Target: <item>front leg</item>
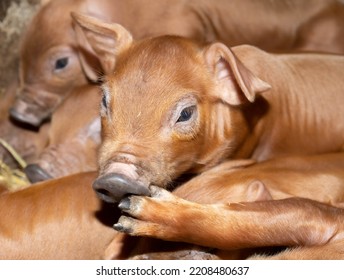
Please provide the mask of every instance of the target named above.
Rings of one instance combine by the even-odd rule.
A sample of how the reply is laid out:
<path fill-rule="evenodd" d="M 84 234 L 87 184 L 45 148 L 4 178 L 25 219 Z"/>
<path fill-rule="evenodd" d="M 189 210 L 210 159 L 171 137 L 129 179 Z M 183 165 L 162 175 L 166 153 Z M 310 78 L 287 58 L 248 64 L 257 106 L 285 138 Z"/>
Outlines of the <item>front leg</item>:
<path fill-rule="evenodd" d="M 149 236 L 171 241 L 183 241 L 184 236 L 192 235 L 193 229 L 190 233 L 188 229 L 189 229 L 194 227 L 195 217 L 198 211 L 202 213 L 206 210 L 204 208 L 209 206 L 198 204 L 184 200 L 161 188 L 154 186 L 150 186 L 151 197 L 135 196 L 126 197 L 120 202 L 119 207 L 122 211 L 127 213 L 133 217 L 121 216 L 117 224 L 113 225 L 115 229 L 132 235 Z M 188 224 L 187 228 L 184 224 Z"/>
<path fill-rule="evenodd" d="M 233 162 L 226 162 L 196 177 L 180 187 L 172 194 L 156 187 L 152 187 L 152 197 L 131 197 L 123 200 L 119 207 L 133 217 L 122 217 L 115 228 L 133 235 L 148 236 L 166 240 L 187 242 L 213 248 L 226 249 L 251 247 L 326 244 L 329 240 L 338 238 L 343 230 L 343 209 L 332 207 L 309 199 L 332 203 L 339 206 L 343 196 L 343 185 L 344 179 L 342 168 L 344 162 L 343 153 L 316 156 L 283 158 L 256 164 L 240 162 L 233 167 Z M 284 199 L 291 196 L 298 196 L 303 198 Z M 273 199 L 277 201 L 266 201 Z"/>
<path fill-rule="evenodd" d="M 240 248 L 248 248 L 269 246 L 320 245 L 325 244 L 331 240 L 336 240 L 344 230 L 344 210 L 306 199 L 294 198 L 280 200 L 240 203 L 203 205 L 187 201 L 177 197 L 165 190 L 157 187 L 151 187 L 152 197 L 133 196 L 123 199 L 119 205 L 121 209 L 133 217 L 122 216 L 114 226 L 116 230 L 132 235 L 147 236 L 170 241 L 179 241 L 226 250 Z"/>

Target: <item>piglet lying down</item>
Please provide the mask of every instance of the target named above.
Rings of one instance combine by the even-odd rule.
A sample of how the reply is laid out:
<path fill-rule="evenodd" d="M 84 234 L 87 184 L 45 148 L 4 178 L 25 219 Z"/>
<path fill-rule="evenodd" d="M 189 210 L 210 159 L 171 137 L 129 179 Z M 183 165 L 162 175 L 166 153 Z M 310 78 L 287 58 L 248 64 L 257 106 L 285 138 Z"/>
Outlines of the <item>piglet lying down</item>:
<path fill-rule="evenodd" d="M 310 6 L 307 0 L 258 1 L 252 0 L 233 1 L 213 0 L 192 1 L 178 0 L 143 1 L 137 0 L 126 1 L 118 0 L 54 0 L 44 4 L 27 27 L 22 42 L 20 54 L 20 84 L 15 104 L 10 111 L 12 118 L 39 128 L 55 111 L 58 107 L 73 91 L 77 87 L 98 81 L 99 73 L 104 73 L 97 55 L 81 37 L 75 36 L 73 29 L 74 25 L 70 16 L 71 12 L 91 14 L 105 20 L 122 24 L 131 31 L 135 38 L 144 38 L 160 34 L 173 34 L 204 41 L 219 40 L 229 45 L 248 43 L 270 51 L 297 50 L 344 53 L 344 4 L 337 0 L 315 1 Z M 240 11 L 245 11 L 246 17 L 242 17 Z"/>
<path fill-rule="evenodd" d="M 183 241 L 220 248 L 272 245 L 318 245 L 328 241 L 339 228 L 338 220 L 328 213 L 339 212 L 338 219 L 342 219 L 342 210 L 299 198 L 231 205 L 198 205 L 179 199 L 155 186 L 168 187 L 173 180 L 186 173 L 201 174 L 216 168 L 220 163 L 240 159 L 261 162 L 271 159 L 282 159 L 287 155 L 297 155 L 303 163 L 301 169 L 289 164 L 286 173 L 293 172 L 298 175 L 289 177 L 290 190 L 286 189 L 284 193 L 292 192 L 298 197 L 304 191 L 299 184 L 310 180 L 303 168 L 314 165 L 315 175 L 326 173 L 327 164 L 336 167 L 344 162 L 343 145 L 344 113 L 339 107 L 344 101 L 342 71 L 344 64 L 344 58 L 336 55 L 302 54 L 273 55 L 251 46 L 243 45 L 231 49 L 220 43 L 202 45 L 182 37 L 162 36 L 133 42 L 131 34 L 119 24 L 105 24 L 93 18 L 72 14 L 89 43 L 100 58 L 106 73 L 101 104 L 102 142 L 99 159 L 100 174 L 93 187 L 101 198 L 108 202 L 118 202 L 124 197 L 118 206 L 138 219 L 123 217 L 115 227 L 119 230 L 133 234 Z M 311 229 L 315 227 L 321 234 L 309 240 L 303 236 L 280 235 L 286 228 L 296 235 L 301 224 L 287 225 L 279 214 L 285 212 L 291 219 L 307 219 L 308 210 L 315 213 Z M 324 233 L 322 226 L 317 227 L 317 220 L 324 220 L 332 226 L 330 232 Z M 309 155 L 321 155 L 327 158 L 326 165 L 319 161 Z M 339 171 L 335 171 L 336 183 L 342 185 L 344 181 Z M 150 195 L 154 198 L 142 197 L 125 198 L 127 194 Z M 273 217 L 280 227 L 271 229 L 269 219 Z M 312 188 L 321 188 L 329 187 L 322 180 Z M 213 179 L 226 176 L 227 171 L 222 169 Z M 220 181 L 222 188 L 230 188 L 230 183 Z M 271 230 L 273 235 L 266 239 L 264 233 Z M 248 238 L 242 237 L 242 231 L 251 233 Z M 258 224 L 264 235 L 256 233 Z M 196 180 L 191 182 L 198 182 L 198 188 L 207 188 Z M 239 229 L 234 233 L 228 234 L 231 228 Z"/>

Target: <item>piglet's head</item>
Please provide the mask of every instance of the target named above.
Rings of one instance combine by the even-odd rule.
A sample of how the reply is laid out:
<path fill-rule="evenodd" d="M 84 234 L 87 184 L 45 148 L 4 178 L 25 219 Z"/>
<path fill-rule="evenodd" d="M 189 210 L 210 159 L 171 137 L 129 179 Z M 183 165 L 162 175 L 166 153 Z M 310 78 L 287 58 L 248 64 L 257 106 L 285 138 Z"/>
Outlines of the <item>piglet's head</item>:
<path fill-rule="evenodd" d="M 105 81 L 102 87 L 101 116 L 103 140 L 99 156 L 100 176 L 94 183 L 94 187 L 102 199 L 111 202 L 118 201 L 127 193 L 149 195 L 148 187 L 152 184 L 167 187 L 171 181 L 186 172 L 200 172 L 220 162 L 234 152 L 231 148 L 240 137 L 240 132 L 234 135 L 232 125 L 240 116 L 240 111 L 237 106 L 246 102 L 253 102 L 256 94 L 267 89 L 268 85 L 256 77 L 242 64 L 228 48 L 220 43 L 205 47 L 184 38 L 169 36 L 158 37 L 134 42 L 129 32 L 117 24 L 110 25 L 95 21 L 85 22 L 78 20 L 95 51 L 103 57 L 104 68 L 108 69 Z"/>
<path fill-rule="evenodd" d="M 11 116 L 18 121 L 30 124 L 38 127 L 45 119 L 49 118 L 60 103 L 66 98 L 73 88 L 88 83 L 80 62 L 79 57 L 80 49 L 77 43 L 73 29 L 70 11 L 83 9 L 80 3 L 86 1 L 51 1 L 42 7 L 32 20 L 27 29 L 22 39 L 20 53 L 20 86 L 18 90 L 16 100 L 10 112 Z"/>

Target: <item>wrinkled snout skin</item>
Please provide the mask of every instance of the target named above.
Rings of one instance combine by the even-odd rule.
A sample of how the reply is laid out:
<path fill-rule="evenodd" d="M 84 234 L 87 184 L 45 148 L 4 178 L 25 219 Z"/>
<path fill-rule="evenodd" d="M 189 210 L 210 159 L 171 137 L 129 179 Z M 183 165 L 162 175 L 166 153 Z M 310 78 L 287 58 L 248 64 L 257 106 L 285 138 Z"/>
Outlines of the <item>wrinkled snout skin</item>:
<path fill-rule="evenodd" d="M 14 103 L 9 112 L 11 117 L 17 121 L 31 125 L 38 128 L 41 124 L 43 122 L 49 118 L 54 110 L 60 103 L 62 98 L 58 94 L 46 92 L 41 90 L 29 90 L 31 91 L 25 90 L 19 92 L 17 97 Z"/>

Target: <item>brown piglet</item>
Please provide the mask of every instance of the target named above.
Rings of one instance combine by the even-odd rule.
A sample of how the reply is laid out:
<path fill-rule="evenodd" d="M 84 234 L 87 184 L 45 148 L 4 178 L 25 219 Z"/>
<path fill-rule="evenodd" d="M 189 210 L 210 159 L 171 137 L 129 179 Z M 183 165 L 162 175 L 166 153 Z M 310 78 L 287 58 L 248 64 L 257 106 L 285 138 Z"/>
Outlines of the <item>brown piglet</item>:
<path fill-rule="evenodd" d="M 271 239 L 260 239 L 262 235 L 254 235 L 249 239 L 236 239 L 231 235 L 221 243 L 205 244 L 196 238 L 207 241 L 213 232 L 199 236 L 185 235 L 177 236 L 184 231 L 168 227 L 170 215 L 178 222 L 183 217 L 184 205 L 190 218 L 213 210 L 212 206 L 196 206 L 186 201 L 181 202 L 169 193 L 156 187 L 169 188 L 175 179 L 190 173 L 195 176 L 210 171 L 221 163 L 238 159 L 254 160 L 259 163 L 272 159 L 282 159 L 286 156 L 298 155 L 305 166 L 316 166 L 315 174 L 323 174 L 330 164 L 336 166 L 343 163 L 343 115 L 339 106 L 335 111 L 334 107 L 344 102 L 342 71 L 344 60 L 342 56 L 325 54 L 271 54 L 252 46 L 244 45 L 230 48 L 220 43 L 204 45 L 188 39 L 175 36 L 163 36 L 135 41 L 127 30 L 116 24 L 110 25 L 93 19 L 86 24 L 80 17 L 75 16 L 93 49 L 97 51 L 107 69 L 107 73 L 102 88 L 101 115 L 103 140 L 99 155 L 100 175 L 93 185 L 99 196 L 107 202 L 117 202 L 129 194 L 142 195 L 123 199 L 119 207 L 137 219 L 122 217 L 116 228 L 127 233 L 195 243 L 227 249 L 237 246 L 272 245 L 322 245 L 322 239 L 333 235 L 320 234 L 314 239 L 278 239 L 279 233 L 288 226 L 277 214 L 284 211 L 296 218 L 299 209 L 301 221 L 305 219 L 309 209 L 316 211 L 312 225 L 319 225 L 319 221 L 325 220 L 331 225 L 332 233 L 341 232 L 340 224 L 341 214 L 336 218 L 329 213 L 341 213 L 342 209 L 317 203 L 312 197 L 249 203 L 244 206 L 251 211 L 243 212 L 240 205 L 234 205 L 228 209 L 225 204 L 210 217 L 203 216 L 205 226 L 219 216 L 221 226 L 236 220 L 238 226 L 250 231 L 257 224 L 249 223 L 252 210 L 259 223 L 273 216 L 279 226 Z M 289 183 L 297 185 L 299 181 L 308 180 L 307 174 L 291 164 L 289 170 L 298 174 Z M 320 180 L 314 189 L 326 187 L 326 181 Z M 339 185 L 344 182 L 337 170 L 335 175 Z M 182 207 L 178 215 L 173 206 L 180 203 Z M 203 220 L 196 219 L 191 225 L 201 226 Z M 161 225 L 169 230 L 162 230 L 156 221 L 162 221 Z M 317 155 L 324 158 L 318 162 L 313 155 Z M 295 223 L 295 228 L 289 228 L 293 233 L 300 225 Z M 259 215 L 260 210 L 267 211 L 267 215 Z M 322 79 L 318 79 L 324 72 L 328 74 Z M 273 175 L 265 174 L 267 180 Z M 300 189 L 294 195 L 300 196 Z M 227 174 L 219 172 L 219 177 Z M 282 191 L 288 194 L 289 188 Z M 151 195 L 153 199 L 144 197 Z M 262 228 L 268 231 L 269 227 Z"/>
<path fill-rule="evenodd" d="M 88 45 L 78 31 L 74 34 L 71 12 L 76 12 L 94 16 L 107 22 L 116 22 L 128 29 L 136 39 L 166 34 L 183 36 L 203 42 L 221 41 L 227 45 L 232 46 L 245 43 L 258 46 L 268 51 L 300 50 L 344 53 L 344 4 L 336 0 L 315 0 L 310 6 L 307 0 L 288 0 L 272 1 L 238 0 L 234 1 L 220 0 L 194 0 L 190 1 L 174 0 L 172 5 L 170 0 L 128 1 L 122 0 L 53 0 L 43 6 L 30 23 L 22 40 L 20 59 L 20 80 L 19 93 L 11 111 L 11 116 L 19 121 L 35 126 L 39 126 L 50 117 L 60 103 L 72 92 L 73 88 L 92 82 L 99 82 L 105 70 L 94 49 Z"/>

